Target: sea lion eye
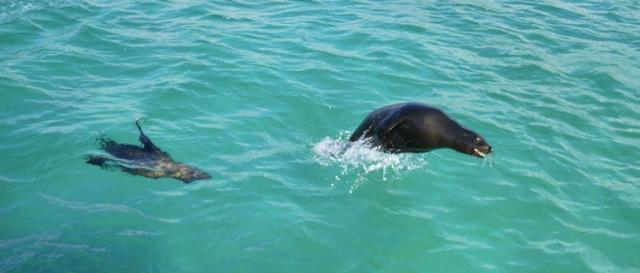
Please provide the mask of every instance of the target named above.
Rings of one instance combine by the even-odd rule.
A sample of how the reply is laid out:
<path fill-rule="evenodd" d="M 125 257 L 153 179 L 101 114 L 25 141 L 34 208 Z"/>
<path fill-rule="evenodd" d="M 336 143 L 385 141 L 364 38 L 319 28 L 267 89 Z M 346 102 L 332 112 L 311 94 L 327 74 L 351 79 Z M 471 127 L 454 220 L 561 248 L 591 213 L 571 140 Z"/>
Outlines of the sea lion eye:
<path fill-rule="evenodd" d="M 477 137 L 474 139 L 475 143 L 478 143 L 482 140 L 478 137 Z"/>

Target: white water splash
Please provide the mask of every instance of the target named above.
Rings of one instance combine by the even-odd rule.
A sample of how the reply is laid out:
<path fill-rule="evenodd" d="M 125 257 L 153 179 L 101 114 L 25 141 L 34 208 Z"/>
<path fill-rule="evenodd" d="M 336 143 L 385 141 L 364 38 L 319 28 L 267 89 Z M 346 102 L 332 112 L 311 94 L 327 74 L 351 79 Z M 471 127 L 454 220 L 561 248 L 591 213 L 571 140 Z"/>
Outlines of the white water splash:
<path fill-rule="evenodd" d="M 410 154 L 391 154 L 382 152 L 379 148 L 370 148 L 370 140 L 361 140 L 354 142 L 348 142 L 348 132 L 341 132 L 339 137 L 335 139 L 326 137 L 314 145 L 315 159 L 323 166 L 327 167 L 336 165 L 340 168 L 340 172 L 334 177 L 334 181 L 331 186 L 349 176 L 355 175 L 356 179 L 350 187 L 349 193 L 353 193 L 357 188 L 365 182 L 370 175 L 380 174 L 383 181 L 387 181 L 390 177 L 397 178 L 405 171 L 409 171 L 417 169 L 426 165 L 426 160 L 422 157 L 411 156 Z"/>

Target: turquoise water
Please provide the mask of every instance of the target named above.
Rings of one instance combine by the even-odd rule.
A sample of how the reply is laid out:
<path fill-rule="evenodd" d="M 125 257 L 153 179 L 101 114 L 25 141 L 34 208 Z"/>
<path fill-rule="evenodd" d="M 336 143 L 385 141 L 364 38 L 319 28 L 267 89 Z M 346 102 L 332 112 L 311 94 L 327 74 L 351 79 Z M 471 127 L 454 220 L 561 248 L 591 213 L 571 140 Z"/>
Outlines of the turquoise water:
<path fill-rule="evenodd" d="M 0 0 L 0 267 L 0 272 L 640 272 L 640 4 L 636 1 L 389 1 L 245 1 L 36 1 Z M 447 150 L 421 154 L 387 155 L 361 148 L 336 156 L 334 152 L 368 112 L 380 106 L 402 101 L 418 101 L 438 106 L 464 125 L 484 135 L 497 151 L 494 163 Z M 145 129 L 150 138 L 177 159 L 207 170 L 214 178 L 186 185 L 171 179 L 154 180 L 100 169 L 83 163 L 84 156 L 97 150 L 94 141 L 101 132 L 121 142 L 136 143 L 137 133 L 133 121 L 145 116 Z"/>

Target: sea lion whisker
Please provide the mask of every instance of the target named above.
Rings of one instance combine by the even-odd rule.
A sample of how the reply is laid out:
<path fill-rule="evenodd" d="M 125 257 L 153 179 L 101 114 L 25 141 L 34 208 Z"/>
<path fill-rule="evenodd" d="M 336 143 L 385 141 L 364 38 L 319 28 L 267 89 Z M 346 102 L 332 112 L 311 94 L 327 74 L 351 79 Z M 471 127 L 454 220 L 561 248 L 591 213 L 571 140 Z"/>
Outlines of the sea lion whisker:
<path fill-rule="evenodd" d="M 490 153 L 487 158 L 489 163 L 490 168 L 492 168 L 494 163 L 496 163 L 495 155 L 492 153 Z"/>

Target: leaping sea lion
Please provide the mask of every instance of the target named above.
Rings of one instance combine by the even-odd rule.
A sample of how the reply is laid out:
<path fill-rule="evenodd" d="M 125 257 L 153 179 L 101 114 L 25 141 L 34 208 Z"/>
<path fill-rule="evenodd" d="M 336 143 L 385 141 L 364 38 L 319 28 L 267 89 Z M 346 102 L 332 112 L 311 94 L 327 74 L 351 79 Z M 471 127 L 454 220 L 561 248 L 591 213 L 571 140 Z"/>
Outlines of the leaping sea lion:
<path fill-rule="evenodd" d="M 385 152 L 394 153 L 402 153 L 407 152 L 420 153 L 442 148 L 449 148 L 459 152 L 482 158 L 492 152 L 492 148 L 483 137 L 471 130 L 465 128 L 449 117 L 442 110 L 420 103 L 411 102 L 390 105 L 378 109 L 369 114 L 350 137 L 351 142 L 361 139 L 371 138 L 372 146 L 379 147 Z"/>
<path fill-rule="evenodd" d="M 112 169 L 116 168 L 128 173 L 147 177 L 155 179 L 163 177 L 168 177 L 183 181 L 185 183 L 189 183 L 195 180 L 206 179 L 212 178 L 209 174 L 196 168 L 173 160 L 170 155 L 159 148 L 145 135 L 141 128 L 139 119 L 135 123 L 140 133 L 139 140 L 143 146 L 118 143 L 111 139 L 101 136 L 98 140 L 100 148 L 112 156 L 92 155 L 88 156 L 86 162 L 90 164 L 99 166 L 104 169 Z"/>

